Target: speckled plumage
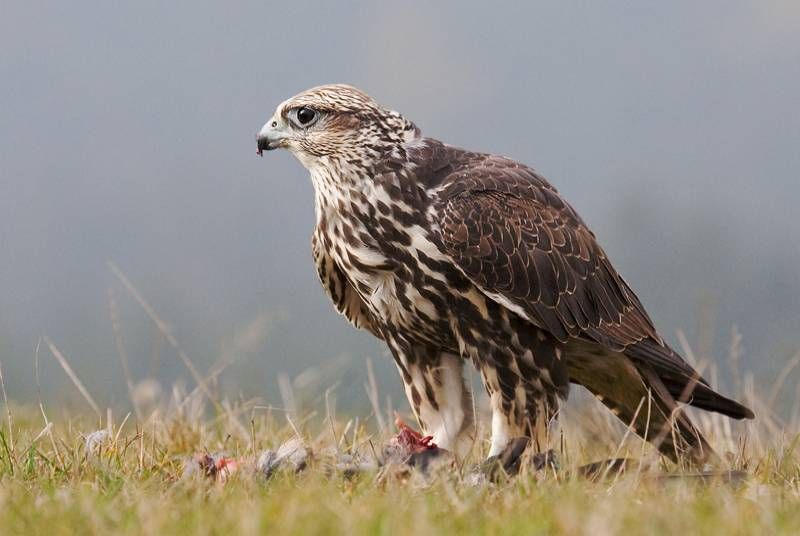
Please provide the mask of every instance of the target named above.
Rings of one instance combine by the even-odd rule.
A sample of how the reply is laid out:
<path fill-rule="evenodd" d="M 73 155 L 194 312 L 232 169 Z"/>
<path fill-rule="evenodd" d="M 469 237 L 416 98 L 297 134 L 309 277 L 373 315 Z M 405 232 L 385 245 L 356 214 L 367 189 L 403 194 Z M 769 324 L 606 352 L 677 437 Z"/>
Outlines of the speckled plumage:
<path fill-rule="evenodd" d="M 531 435 L 538 420 L 553 418 L 571 383 L 583 384 L 619 416 L 652 441 L 669 457 L 686 450 L 697 460 L 706 459 L 711 449 L 676 403 L 677 399 L 737 418 L 752 417 L 750 410 L 720 395 L 661 339 L 639 300 L 614 269 L 583 220 L 545 179 L 524 165 L 500 156 L 465 151 L 422 136 L 416 126 L 398 113 L 382 108 L 360 90 L 342 84 L 313 88 L 281 104 L 259 135 L 259 149 L 287 148 L 309 169 L 314 186 L 317 222 L 311 245 L 320 280 L 338 311 L 356 326 L 387 342 L 401 374 L 411 406 L 424 429 L 441 446 L 462 452 L 473 426 L 471 403 L 462 376 L 463 363 L 470 360 L 479 371 L 492 405 L 492 454 L 497 454 L 513 436 Z M 297 120 L 300 108 L 313 109 L 315 119 L 304 126 Z M 649 421 L 637 408 L 648 395 L 653 395 Z M 672 423 L 678 434 L 664 433 Z"/>

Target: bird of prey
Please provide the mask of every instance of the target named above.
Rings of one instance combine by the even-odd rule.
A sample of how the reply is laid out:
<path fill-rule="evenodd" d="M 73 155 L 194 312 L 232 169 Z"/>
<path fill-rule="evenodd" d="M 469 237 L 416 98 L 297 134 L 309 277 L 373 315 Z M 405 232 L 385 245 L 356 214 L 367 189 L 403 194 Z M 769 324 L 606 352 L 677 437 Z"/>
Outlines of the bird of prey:
<path fill-rule="evenodd" d="M 459 149 L 423 135 L 414 123 L 352 86 L 337 84 L 311 88 L 283 102 L 257 135 L 257 152 L 286 148 L 309 170 L 315 193 L 316 226 L 312 238 L 312 254 L 321 283 L 341 315 L 387 343 L 402 378 L 407 396 L 422 429 L 438 446 L 463 454 L 473 428 L 472 403 L 461 371 L 466 360 L 474 363 L 489 396 L 492 415 L 490 457 L 500 454 L 513 437 L 531 437 L 537 424 L 555 417 L 560 400 L 566 399 L 571 382 L 584 386 L 634 430 L 674 460 L 683 455 L 700 464 L 713 450 L 681 408 L 681 402 L 739 419 L 754 417 L 750 409 L 716 392 L 658 333 L 641 302 L 613 266 L 586 223 L 549 182 L 528 166 L 501 156 Z"/>

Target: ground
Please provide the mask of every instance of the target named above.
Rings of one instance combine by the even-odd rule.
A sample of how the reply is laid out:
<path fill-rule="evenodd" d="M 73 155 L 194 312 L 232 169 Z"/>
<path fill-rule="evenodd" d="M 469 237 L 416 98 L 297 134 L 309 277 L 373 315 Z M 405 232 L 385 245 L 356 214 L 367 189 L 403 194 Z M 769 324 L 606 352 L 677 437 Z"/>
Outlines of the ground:
<path fill-rule="evenodd" d="M 555 450 L 559 466 L 536 470 L 525 463 L 519 476 L 494 482 L 479 481 L 472 469 L 485 452 L 487 433 L 481 429 L 471 460 L 457 464 L 444 461 L 426 474 L 402 466 L 378 467 L 375 462 L 393 431 L 387 424 L 381 433 L 374 415 L 351 419 L 311 413 L 287 419 L 284 413 L 245 404 L 215 403 L 202 405 L 197 394 L 116 422 L 114 416 L 90 417 L 59 409 L 58 417 L 34 407 L 12 407 L 0 435 L 0 526 L 5 534 L 253 534 L 283 532 L 307 534 L 348 533 L 435 534 L 462 532 L 498 534 L 753 534 L 800 533 L 800 458 L 795 451 L 797 439 L 770 417 L 751 425 L 728 427 L 722 419 L 706 418 L 700 423 L 727 460 L 710 481 L 692 476 L 694 471 L 659 460 L 652 450 L 630 435 L 599 407 L 582 405 L 567 409 L 562 425 L 539 443 Z M 283 464 L 267 476 L 256 460 L 267 450 L 301 438 L 308 457 Z M 627 474 L 609 472 L 592 481 L 578 475 L 579 465 L 616 456 L 632 458 Z M 233 464 L 209 477 L 196 460 L 225 451 Z M 733 481 L 723 476 L 730 469 L 741 471 Z"/>

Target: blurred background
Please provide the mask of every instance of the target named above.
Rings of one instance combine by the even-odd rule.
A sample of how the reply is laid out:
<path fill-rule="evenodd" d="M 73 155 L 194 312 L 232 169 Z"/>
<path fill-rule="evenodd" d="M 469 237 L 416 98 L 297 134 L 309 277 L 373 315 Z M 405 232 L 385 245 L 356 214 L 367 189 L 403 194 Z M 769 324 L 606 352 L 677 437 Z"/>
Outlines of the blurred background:
<path fill-rule="evenodd" d="M 766 389 L 800 347 L 800 100 L 800 2 L 774 0 L 649 3 L 531 2 L 515 7 L 466 2 L 352 3 L 256 2 L 4 3 L 0 36 L 0 359 L 10 397 L 23 402 L 35 400 L 34 357 L 38 341 L 49 336 L 102 406 L 128 404 L 119 349 L 127 356 L 133 382 L 153 377 L 164 386 L 191 379 L 172 342 L 204 373 L 215 365 L 227 366 L 219 384 L 229 395 L 279 400 L 279 376 L 301 388 L 337 386 L 340 399 L 367 406 L 365 359 L 372 359 L 381 391 L 405 406 L 395 369 L 382 345 L 350 327 L 334 311 L 316 279 L 308 243 L 313 224 L 312 188 L 306 171 L 285 152 L 256 157 L 254 135 L 282 100 L 310 86 L 334 82 L 353 83 L 416 122 L 426 134 L 463 147 L 508 155 L 535 167 L 560 189 L 593 228 L 618 269 L 635 288 L 666 338 L 677 347 L 682 329 L 698 357 L 727 362 L 734 326 L 741 335 L 741 365 Z M 40 382 L 46 397 L 68 405 L 79 396 L 44 344 L 40 351 Z M 157 325 L 134 296 L 134 287 L 162 323 Z"/>

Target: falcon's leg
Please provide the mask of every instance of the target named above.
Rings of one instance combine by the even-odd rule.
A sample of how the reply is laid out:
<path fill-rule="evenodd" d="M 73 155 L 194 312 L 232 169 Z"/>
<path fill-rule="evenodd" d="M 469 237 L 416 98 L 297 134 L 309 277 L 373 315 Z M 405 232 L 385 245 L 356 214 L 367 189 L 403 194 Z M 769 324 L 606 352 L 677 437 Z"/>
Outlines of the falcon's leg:
<path fill-rule="evenodd" d="M 388 342 L 403 380 L 407 397 L 425 435 L 433 436 L 433 441 L 437 446 L 451 451 L 460 456 L 466 455 L 471 445 L 471 434 L 473 426 L 472 400 L 463 380 L 463 360 L 457 355 L 430 347 L 413 346 L 395 340 Z"/>
<path fill-rule="evenodd" d="M 528 404 L 526 388 L 521 379 L 507 368 L 494 365 L 487 362 L 479 363 L 480 373 L 485 387 L 489 396 L 492 414 L 491 433 L 491 445 L 488 457 L 499 455 L 513 438 L 522 436 L 530 437 L 532 431 L 529 423 L 536 419 L 529 419 L 526 410 Z"/>
<path fill-rule="evenodd" d="M 525 361 L 534 361 L 529 352 L 521 357 L 514 355 L 508 356 L 508 365 L 501 365 L 496 361 L 483 361 L 478 364 L 483 382 L 489 396 L 492 413 L 492 435 L 489 457 L 500 454 L 512 439 L 523 437 L 535 439 L 537 430 L 546 431 L 548 424 L 557 414 L 559 403 L 559 397 L 566 397 L 566 390 L 562 386 L 556 387 L 551 381 L 556 366 L 551 366 L 549 371 L 537 369 Z"/>

